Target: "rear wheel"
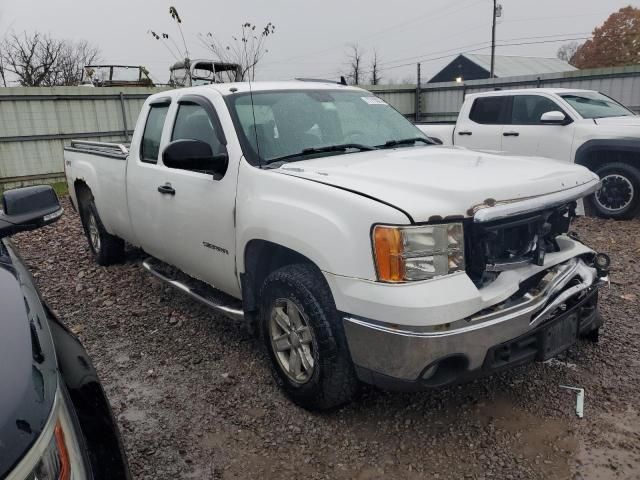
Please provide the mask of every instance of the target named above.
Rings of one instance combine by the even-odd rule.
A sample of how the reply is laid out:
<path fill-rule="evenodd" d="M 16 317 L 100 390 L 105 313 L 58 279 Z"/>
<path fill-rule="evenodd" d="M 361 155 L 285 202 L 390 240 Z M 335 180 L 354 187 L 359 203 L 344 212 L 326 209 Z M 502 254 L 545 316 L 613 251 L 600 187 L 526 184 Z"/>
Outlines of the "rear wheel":
<path fill-rule="evenodd" d="M 601 187 L 591 198 L 592 209 L 598 216 L 615 219 L 632 219 L 640 213 L 640 169 L 625 163 L 616 162 L 603 165 L 596 170 L 601 180 Z"/>
<path fill-rule="evenodd" d="M 313 409 L 327 409 L 349 402 L 356 393 L 359 386 L 350 357 L 340 317 L 337 311 L 330 291 L 321 273 L 311 265 L 298 264 L 284 267 L 273 272 L 266 279 L 261 290 L 260 319 L 262 334 L 271 362 L 275 380 L 293 401 L 303 407 Z"/>
<path fill-rule="evenodd" d="M 106 266 L 121 262 L 124 257 L 124 241 L 121 239 L 108 233 L 104 228 L 99 216 L 92 196 L 89 195 L 80 205 L 80 214 L 83 227 L 89 243 L 90 248 L 95 260 L 99 265 Z"/>

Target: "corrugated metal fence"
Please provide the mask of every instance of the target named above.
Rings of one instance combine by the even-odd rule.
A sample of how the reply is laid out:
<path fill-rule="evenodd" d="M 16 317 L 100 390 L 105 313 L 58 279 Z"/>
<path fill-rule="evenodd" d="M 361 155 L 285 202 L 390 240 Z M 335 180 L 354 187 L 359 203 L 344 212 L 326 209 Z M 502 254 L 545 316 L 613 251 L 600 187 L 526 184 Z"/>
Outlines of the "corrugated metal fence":
<path fill-rule="evenodd" d="M 161 90 L 156 88 L 105 88 L 71 87 L 37 88 L 12 87 L 0 89 L 0 187 L 63 179 L 63 145 L 73 138 L 93 138 L 105 141 L 127 141 L 146 97 Z M 470 81 L 460 84 L 454 82 L 422 85 L 419 91 L 416 85 L 387 86 L 364 86 L 385 100 L 411 119 L 426 122 L 455 121 L 466 94 L 501 88 L 506 89 L 540 87 L 560 87 L 598 90 L 616 99 L 640 113 L 640 66 L 626 67 L 589 70 L 532 76 Z"/>
<path fill-rule="evenodd" d="M 365 86 L 410 118 L 423 122 L 438 122 L 455 120 L 463 102 L 465 95 L 499 88 L 504 89 L 548 87 L 554 87 L 597 90 L 616 99 L 635 111 L 640 113 L 640 66 L 583 70 L 550 74 L 468 81 L 461 84 L 455 82 L 423 84 L 420 90 L 419 103 L 416 102 L 417 94 L 416 85 L 404 86 Z"/>
<path fill-rule="evenodd" d="M 29 184 L 35 182 L 63 180 L 63 145 L 73 138 L 83 138 L 107 141 L 128 141 L 144 101 L 149 95 L 160 90 L 151 88 L 119 88 L 63 87 L 41 88 L 12 87 L 0 89 L 0 187 Z"/>

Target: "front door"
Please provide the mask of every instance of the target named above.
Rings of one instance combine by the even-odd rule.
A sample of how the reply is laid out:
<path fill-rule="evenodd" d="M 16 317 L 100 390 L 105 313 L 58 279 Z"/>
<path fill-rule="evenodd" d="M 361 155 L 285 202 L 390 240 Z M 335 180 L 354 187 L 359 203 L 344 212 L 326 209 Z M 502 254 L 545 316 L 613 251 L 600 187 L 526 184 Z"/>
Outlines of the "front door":
<path fill-rule="evenodd" d="M 511 124 L 503 127 L 502 149 L 509 154 L 531 156 L 539 156 L 561 160 L 569 161 L 571 153 L 573 134 L 575 128 L 573 123 L 566 125 L 548 125 L 541 122 L 542 114 L 552 111 L 560 111 L 567 115 L 559 105 L 551 99 L 541 95 L 513 95 L 512 102 Z"/>
<path fill-rule="evenodd" d="M 166 260 L 186 273 L 232 295 L 238 295 L 240 290 L 235 273 L 235 230 L 234 219 L 238 161 L 241 155 L 238 145 L 228 145 L 215 108 L 225 108 L 222 98 L 210 99 L 209 95 L 220 95 L 211 92 L 207 97 L 185 93 L 177 99 L 177 107 L 172 113 L 173 124 L 167 140 L 194 139 L 209 143 L 214 154 L 228 153 L 229 157 L 229 166 L 224 174 L 218 175 L 164 167 L 165 177 L 165 193 L 157 192 L 158 200 L 162 203 L 164 222 L 163 236 L 172 253 Z"/>

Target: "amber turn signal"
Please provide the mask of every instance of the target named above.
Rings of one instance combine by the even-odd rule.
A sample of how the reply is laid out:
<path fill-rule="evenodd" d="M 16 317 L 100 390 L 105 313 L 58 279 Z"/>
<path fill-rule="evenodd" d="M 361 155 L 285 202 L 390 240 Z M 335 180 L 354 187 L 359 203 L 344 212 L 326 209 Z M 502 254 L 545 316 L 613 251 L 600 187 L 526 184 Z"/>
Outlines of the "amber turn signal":
<path fill-rule="evenodd" d="M 403 250 L 402 235 L 400 229 L 396 227 L 380 226 L 375 226 L 373 235 L 375 256 L 378 279 L 381 281 L 392 282 L 403 282 L 405 277 L 404 264 L 402 257 Z"/>
<path fill-rule="evenodd" d="M 58 454 L 60 463 L 59 480 L 69 480 L 71 477 L 71 469 L 70 460 L 65 441 L 64 434 L 62 427 L 60 423 L 58 423 L 55 428 L 55 439 L 58 450 Z"/>

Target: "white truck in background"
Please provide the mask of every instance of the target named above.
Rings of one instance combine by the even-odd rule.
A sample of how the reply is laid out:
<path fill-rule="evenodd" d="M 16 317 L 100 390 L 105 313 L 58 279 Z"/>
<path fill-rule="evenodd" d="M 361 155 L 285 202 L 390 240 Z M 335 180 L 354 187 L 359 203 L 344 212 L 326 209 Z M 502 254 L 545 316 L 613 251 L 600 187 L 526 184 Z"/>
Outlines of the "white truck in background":
<path fill-rule="evenodd" d="M 389 388 L 418 389 L 437 387 L 554 356 L 572 346 L 581 335 L 596 340 L 602 320 L 598 312 L 598 289 L 606 280 L 607 259 L 568 234 L 577 199 L 594 192 L 600 184 L 596 175 L 583 167 L 547 159 L 510 157 L 435 145 L 412 124 L 382 100 L 361 89 L 328 83 L 292 82 L 215 84 L 163 92 L 150 96 L 141 111 L 130 146 L 74 140 L 63 154 L 71 199 L 79 214 L 96 261 L 103 266 L 123 260 L 125 241 L 141 248 L 150 256 L 143 264 L 151 273 L 198 300 L 235 319 L 247 321 L 263 338 L 277 382 L 296 403 L 309 408 L 329 408 L 350 400 L 362 381 Z"/>
<path fill-rule="evenodd" d="M 607 96 L 594 91 L 553 88 L 534 88 L 536 89 L 502 90 L 467 95 L 455 125 L 422 124 L 417 126 L 427 135 L 445 145 L 454 145 L 476 150 L 501 151 L 508 154 L 545 157 L 584 165 L 601 177 L 602 187 L 587 201 L 587 207 L 600 216 L 617 219 L 630 219 L 640 214 L 640 117 L 626 107 Z"/>

